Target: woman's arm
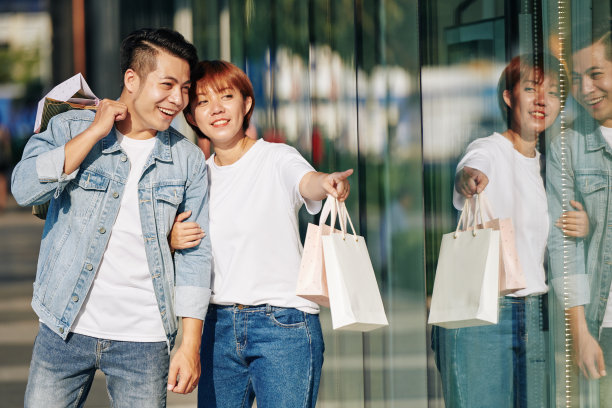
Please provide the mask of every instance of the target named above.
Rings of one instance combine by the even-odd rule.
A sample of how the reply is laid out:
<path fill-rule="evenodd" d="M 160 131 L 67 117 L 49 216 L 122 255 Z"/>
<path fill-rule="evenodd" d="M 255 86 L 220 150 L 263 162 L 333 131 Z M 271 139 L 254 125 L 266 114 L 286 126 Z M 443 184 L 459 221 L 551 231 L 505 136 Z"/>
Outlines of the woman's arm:
<path fill-rule="evenodd" d="M 329 193 L 340 201 L 344 201 L 349 196 L 350 190 L 350 184 L 347 179 L 354 171 L 350 169 L 343 172 L 335 172 L 330 174 L 313 171 L 305 174 L 302 178 L 299 185 L 299 191 L 303 198 L 315 201 L 323 200 Z"/>

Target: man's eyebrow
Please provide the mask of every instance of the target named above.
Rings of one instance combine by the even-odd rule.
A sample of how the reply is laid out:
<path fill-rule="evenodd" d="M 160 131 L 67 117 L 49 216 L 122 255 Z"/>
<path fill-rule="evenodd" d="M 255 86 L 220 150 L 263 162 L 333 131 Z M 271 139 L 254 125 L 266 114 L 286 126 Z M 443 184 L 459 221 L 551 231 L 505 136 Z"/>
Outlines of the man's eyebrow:
<path fill-rule="evenodd" d="M 170 80 L 176 83 L 179 83 L 179 80 L 176 78 L 172 76 L 163 76 L 159 79 L 164 80 Z M 184 82 L 183 85 L 186 85 L 191 84 L 191 80 L 188 80 Z"/>

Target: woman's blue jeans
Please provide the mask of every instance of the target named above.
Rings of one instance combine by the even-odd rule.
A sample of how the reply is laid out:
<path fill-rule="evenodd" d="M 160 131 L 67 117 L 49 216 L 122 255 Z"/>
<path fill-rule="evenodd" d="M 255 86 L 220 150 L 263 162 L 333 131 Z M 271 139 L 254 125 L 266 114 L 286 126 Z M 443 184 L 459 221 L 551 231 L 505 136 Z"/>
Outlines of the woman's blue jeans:
<path fill-rule="evenodd" d="M 504 408 L 526 407 L 533 408 L 546 407 L 548 394 L 547 358 L 547 334 L 542 307 L 542 296 L 529 296 L 524 298 L 504 297 L 499 298 L 499 324 L 455 329 L 446 329 L 435 326 L 432 332 L 432 347 L 435 353 L 437 366 L 441 377 L 446 408 L 460 407 L 467 408 L 489 407 Z"/>
<path fill-rule="evenodd" d="M 198 388 L 198 406 L 207 408 L 220 407 L 235 408 L 250 407 L 255 397 L 260 408 L 315 407 L 323 360 L 324 343 L 318 315 L 309 314 L 292 308 L 281 308 L 268 305 L 250 306 L 239 305 L 229 306 L 211 305 L 206 316 L 203 334 L 201 353 L 202 373 Z"/>

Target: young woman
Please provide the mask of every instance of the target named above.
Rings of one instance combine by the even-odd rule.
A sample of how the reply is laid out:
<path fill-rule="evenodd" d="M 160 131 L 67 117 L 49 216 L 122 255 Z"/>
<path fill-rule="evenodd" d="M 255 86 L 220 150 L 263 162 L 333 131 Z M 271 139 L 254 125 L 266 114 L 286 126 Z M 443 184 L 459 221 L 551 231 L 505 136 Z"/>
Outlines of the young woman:
<path fill-rule="evenodd" d="M 558 62 L 554 57 L 543 55 L 525 55 L 513 58 L 501 75 L 498 88 L 500 106 L 507 117 L 508 129 L 474 141 L 468 147 L 457 168 L 455 184 L 454 207 L 461 209 L 466 198 L 484 190 L 492 206 L 494 218 L 512 218 L 515 230 L 517 252 L 527 283 L 526 288 L 499 299 L 499 324 L 448 330 L 436 327 L 433 333 L 432 342 L 443 384 L 446 407 L 547 407 L 547 345 L 543 322 L 542 297 L 548 290 L 544 266 L 544 262 L 549 226 L 547 199 L 541 172 L 540 154 L 537 150 L 538 139 L 554 122 L 560 112 L 561 100 L 559 84 L 566 80 Z M 566 213 L 565 222 L 556 223 L 568 235 L 579 236 L 588 233 L 588 220 L 583 210 Z M 582 209 L 580 203 L 572 202 L 578 210 Z"/>
<path fill-rule="evenodd" d="M 210 139 L 215 152 L 208 160 L 210 179 L 210 236 L 213 255 L 212 294 L 203 332 L 201 353 L 202 373 L 199 385 L 198 405 L 202 407 L 250 407 L 256 395 L 258 405 L 264 407 L 315 407 L 324 349 L 317 305 L 294 295 L 301 258 L 301 247 L 297 216 L 299 208 L 304 204 L 312 215 L 320 210 L 320 202 L 328 193 L 343 201 L 348 196 L 350 187 L 347 179 L 353 170 L 333 174 L 318 173 L 292 146 L 251 139 L 245 135 L 254 106 L 253 88 L 245 73 L 230 63 L 223 61 L 200 62 L 193 72 L 189 106 L 185 110 L 185 117 L 200 136 Z M 171 235 L 171 246 L 179 250 L 196 246 L 203 235 L 197 224 L 177 221 Z"/>

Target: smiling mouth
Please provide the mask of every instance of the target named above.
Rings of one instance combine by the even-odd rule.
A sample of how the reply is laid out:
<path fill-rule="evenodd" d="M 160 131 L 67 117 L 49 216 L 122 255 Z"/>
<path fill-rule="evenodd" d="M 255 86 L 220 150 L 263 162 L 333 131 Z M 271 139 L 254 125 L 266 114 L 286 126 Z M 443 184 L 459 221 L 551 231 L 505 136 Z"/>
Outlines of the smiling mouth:
<path fill-rule="evenodd" d="M 531 112 L 531 115 L 537 119 L 544 119 L 546 115 L 542 112 Z"/>
<path fill-rule="evenodd" d="M 159 107 L 157 108 L 164 114 L 170 116 L 174 116 L 176 115 L 178 111 L 170 109 Z"/>
<path fill-rule="evenodd" d="M 586 104 L 589 106 L 593 106 L 603 101 L 604 99 L 603 95 L 602 97 L 594 98 L 596 99 L 585 100 L 585 104 Z"/>
<path fill-rule="evenodd" d="M 212 126 L 222 126 L 227 124 L 228 122 L 229 124 L 229 120 L 225 119 L 219 119 L 221 120 L 214 121 L 212 124 Z"/>

